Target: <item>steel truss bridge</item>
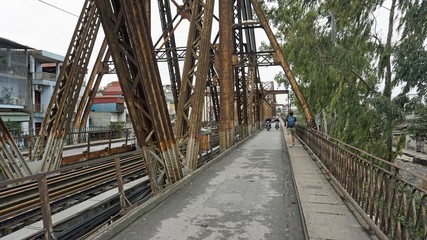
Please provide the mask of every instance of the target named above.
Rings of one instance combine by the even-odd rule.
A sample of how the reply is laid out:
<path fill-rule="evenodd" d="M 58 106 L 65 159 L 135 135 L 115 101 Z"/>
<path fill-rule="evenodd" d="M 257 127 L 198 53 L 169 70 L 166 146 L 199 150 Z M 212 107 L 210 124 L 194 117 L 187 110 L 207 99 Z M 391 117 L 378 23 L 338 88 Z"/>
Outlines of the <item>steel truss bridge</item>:
<path fill-rule="evenodd" d="M 157 0 L 159 14 L 152 13 L 154 1 L 104 1 L 87 0 L 84 4 L 41 128 L 30 154 L 26 158 L 19 150 L 2 122 L 0 126 L 2 132 L 1 147 L 4 153 L 0 160 L 4 175 L 9 179 L 21 178 L 34 174 L 28 163 L 37 162 L 39 166 L 36 172 L 47 172 L 60 168 L 65 139 L 69 129 L 85 128 L 92 103 L 104 74 L 117 73 L 138 142 L 147 167 L 152 191 L 156 192 L 184 177 L 183 169 L 188 172 L 196 169 L 200 153 L 202 118 L 206 100 L 210 102 L 213 119 L 212 124 L 218 129 L 220 146 L 223 151 L 233 146 L 237 138 L 245 138 L 261 127 L 265 118 L 271 116 L 275 102 L 273 87 L 261 82 L 258 67 L 276 65 L 282 66 L 303 108 L 308 123 L 313 125 L 313 117 L 271 29 L 259 3 L 253 0 L 224 0 L 217 3 L 213 0 L 184 1 L 181 5 L 175 1 Z M 173 129 L 169 116 L 159 69 L 158 62 L 166 62 L 176 109 L 176 124 Z M 260 28 L 271 43 L 272 51 L 258 51 L 255 30 Z M 177 44 L 176 33 L 184 21 L 186 25 L 187 39 L 183 47 Z M 92 55 L 98 55 L 86 86 L 82 89 L 84 76 Z M 160 16 L 161 36 L 151 36 L 155 14 Z M 99 52 L 94 52 L 95 43 L 100 34 L 101 26 L 104 32 Z M 81 89 L 85 93 L 79 102 L 79 94 Z"/>
<path fill-rule="evenodd" d="M 11 180 L 58 170 L 60 168 L 65 140 L 69 129 L 84 129 L 88 120 L 90 109 L 104 74 L 116 73 L 121 86 L 148 177 L 151 193 L 155 194 L 181 179 L 188 173 L 197 169 L 201 154 L 202 139 L 201 134 L 205 102 L 210 101 L 213 118 L 211 125 L 218 129 L 219 147 L 222 151 L 229 149 L 240 139 L 245 138 L 263 127 L 263 119 L 272 115 L 274 97 L 265 97 L 277 93 L 261 82 L 259 67 L 277 65 L 282 67 L 302 109 L 308 126 L 315 127 L 312 114 L 258 1 L 254 0 L 185 0 L 179 4 L 174 0 L 86 0 L 79 18 L 42 125 L 31 152 L 26 157 L 20 151 L 1 119 L 0 163 L 3 174 Z M 381 194 L 374 192 L 363 206 L 372 211 L 372 216 L 379 220 L 380 207 L 373 207 L 374 198 L 382 198 L 389 184 L 399 184 L 390 177 L 394 173 L 387 170 L 374 168 L 368 161 L 360 165 L 345 165 L 350 168 L 366 169 L 359 176 L 359 182 L 345 182 L 361 202 L 366 196 L 356 190 L 356 184 L 362 188 L 371 187 Z M 427 197 L 424 190 L 410 188 L 423 196 L 418 202 L 408 196 L 398 197 L 387 190 L 388 198 L 401 201 L 401 212 L 407 212 L 408 219 L 416 219 L 413 226 L 426 230 L 425 206 Z M 158 63 L 167 63 L 169 79 L 176 109 L 176 123 L 172 124 L 169 116 Z M 317 136 L 317 143 L 313 148 L 327 160 L 334 154 L 345 160 L 351 156 L 360 159 L 350 151 L 345 153 L 337 146 L 328 145 L 328 139 Z M 261 30 L 269 41 L 272 51 L 258 51 L 256 37 L 260 34 L 255 30 Z M 177 35 L 180 25 L 185 25 L 187 34 L 185 46 L 178 46 Z M 95 55 L 95 63 L 85 88 L 82 87 L 90 59 Z M 98 52 L 94 52 L 97 37 L 103 43 Z M 396 222 L 385 220 L 377 225 L 395 226 Z M 152 28 L 161 28 L 161 34 L 157 36 L 152 35 Z M 152 5 L 157 3 L 159 14 L 154 14 Z M 160 26 L 154 26 L 154 17 L 159 17 Z M 364 185 L 364 178 L 370 178 L 372 185 Z M 35 171 L 28 166 L 35 163 L 40 167 Z M 378 178 L 373 177 L 380 171 L 385 174 Z M 46 178 L 39 177 L 42 187 Z M 48 196 L 43 196 L 43 201 L 48 202 Z M 414 204 L 421 204 L 421 208 L 415 208 Z M 80 91 L 85 92 L 80 100 Z M 348 175 L 339 175 L 345 180 Z M 309 136 L 305 131 L 304 137 Z"/>

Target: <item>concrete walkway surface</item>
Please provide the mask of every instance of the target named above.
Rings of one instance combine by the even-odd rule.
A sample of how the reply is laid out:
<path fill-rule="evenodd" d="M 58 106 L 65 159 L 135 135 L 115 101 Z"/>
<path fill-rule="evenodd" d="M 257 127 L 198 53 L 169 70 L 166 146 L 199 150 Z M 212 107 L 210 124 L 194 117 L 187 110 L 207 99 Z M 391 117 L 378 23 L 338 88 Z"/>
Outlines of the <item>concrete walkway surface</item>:
<path fill-rule="evenodd" d="M 140 240 L 187 239 L 248 239 L 252 240 L 299 239 L 371 239 L 317 167 L 314 161 L 299 142 L 292 148 L 287 148 L 285 138 L 287 139 L 286 130 L 281 128 L 277 130 L 262 130 L 228 150 L 219 157 L 200 169 L 189 175 L 166 191 L 162 196 L 156 196 L 121 219 L 90 239 L 136 239 Z"/>
<path fill-rule="evenodd" d="M 336 192 L 321 171 L 316 165 L 302 144 L 296 139 L 294 147 L 288 149 L 295 178 L 298 194 L 300 200 L 308 234 L 310 239 L 316 240 L 331 239 L 353 240 L 372 239 L 369 235 Z"/>

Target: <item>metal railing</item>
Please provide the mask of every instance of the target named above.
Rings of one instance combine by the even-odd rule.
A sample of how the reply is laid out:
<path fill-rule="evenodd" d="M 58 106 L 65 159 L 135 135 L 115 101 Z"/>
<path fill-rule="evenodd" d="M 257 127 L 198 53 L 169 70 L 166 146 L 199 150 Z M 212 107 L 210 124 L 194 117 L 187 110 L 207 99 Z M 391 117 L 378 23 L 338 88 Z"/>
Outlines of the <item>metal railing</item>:
<path fill-rule="evenodd" d="M 317 131 L 302 127 L 297 127 L 297 135 L 317 158 L 322 166 L 344 195 L 364 219 L 370 227 L 380 239 L 427 239 L 427 191 L 426 187 L 427 177 L 406 170 L 393 163 L 386 161 Z"/>
<path fill-rule="evenodd" d="M 134 144 L 136 140 L 131 128 L 124 128 L 114 129 L 107 127 L 88 127 L 90 128 L 78 129 L 72 129 L 68 131 L 67 136 L 65 141 L 65 145 L 70 145 L 77 144 L 86 143 L 90 144 L 90 142 L 107 140 L 121 139 L 125 139 L 127 145 L 128 140 L 130 144 Z M 12 137 L 17 144 L 20 149 L 31 149 L 35 143 L 36 137 L 38 134 L 39 129 L 32 132 L 17 132 L 12 129 L 10 129 Z"/>
<path fill-rule="evenodd" d="M 48 108 L 43 104 L 37 103 L 33 105 L 33 112 L 36 113 L 42 113 L 46 112 L 46 108 Z"/>

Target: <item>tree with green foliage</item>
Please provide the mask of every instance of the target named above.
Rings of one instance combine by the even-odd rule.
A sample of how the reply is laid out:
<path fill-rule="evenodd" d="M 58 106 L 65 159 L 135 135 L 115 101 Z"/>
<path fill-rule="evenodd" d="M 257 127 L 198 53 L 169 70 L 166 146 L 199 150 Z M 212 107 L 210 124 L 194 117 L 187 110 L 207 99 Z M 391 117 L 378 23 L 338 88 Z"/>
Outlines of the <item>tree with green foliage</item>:
<path fill-rule="evenodd" d="M 383 5 L 384 0 L 335 1 L 329 0 L 319 1 L 297 0 L 279 0 L 275 1 L 266 1 L 267 15 L 277 30 L 276 37 L 282 44 L 283 51 L 288 58 L 305 96 L 314 113 L 319 117 L 326 116 L 327 129 L 329 134 L 343 141 L 391 161 L 393 160 L 391 141 L 393 128 L 404 120 L 404 108 L 391 98 L 392 90 L 397 86 L 404 83 L 405 79 L 393 77 L 395 73 L 393 68 L 399 60 L 396 54 L 397 45 L 392 42 L 396 7 L 403 13 L 399 25 L 402 29 L 413 15 L 402 9 L 416 8 L 417 3 L 403 7 L 403 0 L 392 0 L 391 7 L 389 11 L 389 27 L 385 41 L 381 39 L 375 31 L 376 20 L 373 13 Z M 282 74 L 275 77 L 279 84 L 287 81 Z M 401 37 L 411 39 L 410 34 L 406 34 Z"/>
<path fill-rule="evenodd" d="M 7 128 L 12 135 L 17 135 L 21 133 L 22 129 L 21 124 L 18 122 L 10 121 L 6 121 L 5 124 Z"/>

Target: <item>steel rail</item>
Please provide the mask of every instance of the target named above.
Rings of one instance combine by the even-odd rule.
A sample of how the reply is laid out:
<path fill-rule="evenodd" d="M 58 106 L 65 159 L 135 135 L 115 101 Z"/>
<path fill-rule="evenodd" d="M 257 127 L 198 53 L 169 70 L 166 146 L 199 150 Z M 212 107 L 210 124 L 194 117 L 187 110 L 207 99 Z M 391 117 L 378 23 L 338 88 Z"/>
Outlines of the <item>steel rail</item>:
<path fill-rule="evenodd" d="M 49 194 L 51 197 L 62 196 L 61 194 L 69 194 L 71 189 L 77 189 L 81 190 L 85 186 L 92 186 L 89 184 L 97 184 L 102 182 L 102 180 L 108 180 L 114 172 L 113 168 L 108 167 L 108 170 L 104 171 L 104 169 L 95 174 L 94 174 L 89 171 L 81 175 L 86 177 L 81 177 L 74 181 L 68 181 L 68 179 L 61 179 L 62 184 L 55 186 L 57 187 L 50 188 Z M 35 188 L 33 191 L 28 190 L 26 194 L 21 193 L 17 196 L 11 196 L 9 197 L 12 201 L 0 204 L 0 222 L 6 216 L 8 211 L 15 209 L 19 211 L 24 211 L 23 207 L 27 206 L 31 202 L 38 203 L 39 194 Z M 139 163 L 133 163 L 124 167 L 123 168 L 124 172 L 129 169 L 133 168 L 137 169 L 138 165 L 142 165 Z M 21 198 L 18 197 L 23 196 Z"/>
<path fill-rule="evenodd" d="M 111 167 L 111 164 L 106 164 L 109 166 L 97 167 L 98 174 L 93 174 L 95 168 L 84 169 L 84 178 L 80 178 L 75 181 L 70 181 L 69 177 L 58 180 L 67 183 L 64 185 L 55 184 L 58 186 L 49 189 L 49 196 L 51 201 L 51 205 L 55 208 L 62 208 L 64 204 L 73 200 L 74 202 L 76 198 L 84 198 L 85 195 L 91 195 L 95 192 L 108 187 L 116 181 L 116 173 L 114 167 Z M 34 193 L 22 199 L 20 199 L 2 205 L 0 211 L 0 221 L 5 227 L 10 227 L 17 222 L 13 220 L 24 221 L 38 215 L 40 210 L 39 195 L 38 193 Z M 143 161 L 138 161 L 139 157 L 134 157 L 133 160 L 128 160 L 122 167 L 122 173 L 125 178 L 129 178 L 135 176 L 135 174 L 141 175 L 142 173 L 145 174 L 145 166 Z M 72 179 L 77 177 L 73 174 Z M 57 176 L 56 178 L 61 178 L 61 176 Z M 104 171 L 101 170 L 102 167 Z"/>
<path fill-rule="evenodd" d="M 61 175 L 48 178 L 47 183 L 50 187 L 56 183 L 60 183 L 75 177 L 80 177 L 85 173 L 91 173 L 97 168 L 101 168 L 114 167 L 114 163 L 110 162 L 106 162 L 81 169 L 72 171 L 66 172 Z M 4 189 L 0 189 L 0 199 L 1 197 L 0 206 L 0 210 L 4 200 L 8 198 L 16 198 L 16 194 L 21 194 L 25 195 L 31 191 L 38 190 L 37 182 L 27 182 L 29 183 L 24 183 L 20 185 L 12 186 Z M 139 158 L 140 159 L 142 155 L 134 155 L 134 156 L 123 158 L 122 157 L 120 162 L 125 163 L 128 161 L 132 161 Z"/>

